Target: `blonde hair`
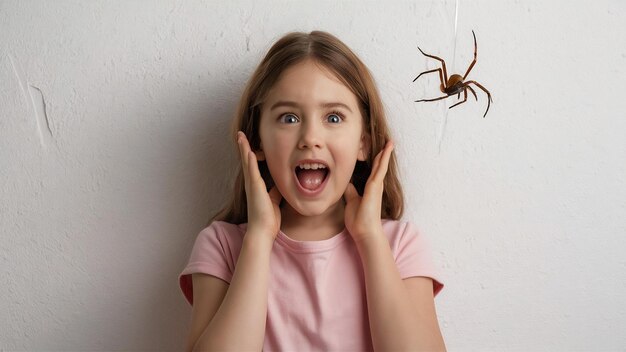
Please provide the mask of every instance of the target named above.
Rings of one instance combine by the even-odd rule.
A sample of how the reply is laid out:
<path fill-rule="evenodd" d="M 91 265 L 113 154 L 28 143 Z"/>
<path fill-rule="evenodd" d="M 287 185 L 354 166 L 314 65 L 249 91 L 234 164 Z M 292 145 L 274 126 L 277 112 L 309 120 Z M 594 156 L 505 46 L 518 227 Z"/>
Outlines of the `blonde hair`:
<path fill-rule="evenodd" d="M 359 194 L 363 195 L 365 184 L 371 172 L 371 168 L 374 157 L 383 149 L 387 141 L 391 138 L 389 129 L 387 125 L 383 106 L 373 79 L 368 69 L 362 62 L 346 45 L 333 35 L 322 31 L 312 31 L 311 33 L 293 32 L 286 34 L 273 45 L 252 75 L 243 92 L 231 128 L 232 143 L 236 146 L 236 133 L 241 130 L 245 133 L 253 150 L 259 150 L 260 146 L 259 125 L 261 116 L 261 106 L 268 93 L 285 69 L 306 59 L 312 59 L 335 74 L 357 97 L 364 120 L 364 129 L 371 137 L 370 152 L 366 161 L 357 161 L 353 174 L 352 181 Z M 392 152 L 384 182 L 381 211 L 381 218 L 398 220 L 403 214 L 403 194 L 399 180 L 395 153 Z M 212 217 L 209 222 L 220 220 L 235 224 L 247 223 L 247 200 L 245 192 L 243 172 L 240 163 L 231 198 L 225 207 Z M 274 185 L 265 161 L 258 161 L 259 169 L 268 190 Z"/>

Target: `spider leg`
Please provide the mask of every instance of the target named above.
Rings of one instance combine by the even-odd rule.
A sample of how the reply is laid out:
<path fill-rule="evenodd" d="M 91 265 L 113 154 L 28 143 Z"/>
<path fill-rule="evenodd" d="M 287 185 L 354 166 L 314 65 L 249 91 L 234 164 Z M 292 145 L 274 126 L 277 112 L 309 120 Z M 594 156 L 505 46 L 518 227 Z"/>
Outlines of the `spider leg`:
<path fill-rule="evenodd" d="M 466 102 L 467 98 L 467 89 L 463 89 L 464 97 L 464 99 L 462 101 L 458 102 L 455 104 L 449 107 L 449 109 L 450 109 L 465 102 Z M 460 96 L 460 91 L 459 94 Z"/>
<path fill-rule="evenodd" d="M 473 88 L 470 87 L 472 86 L 466 85 L 464 86 L 471 91 L 474 96 L 477 102 L 477 99 L 478 101 L 476 93 Z"/>
<path fill-rule="evenodd" d="M 484 87 L 482 85 L 475 81 L 471 80 L 464 83 L 468 85 L 472 83 L 474 84 L 485 92 L 488 96 L 488 105 L 483 117 L 485 117 L 489 109 L 490 105 L 490 103 L 492 100 L 490 92 Z"/>
<path fill-rule="evenodd" d="M 474 58 L 472 62 L 468 68 L 464 76 L 463 77 L 463 81 L 467 77 L 469 73 L 475 64 L 477 59 L 477 48 L 476 39 L 473 29 L 472 31 L 474 39 L 475 50 L 474 53 Z"/>
<path fill-rule="evenodd" d="M 444 84 L 443 86 L 445 87 L 445 85 L 448 80 L 446 65 L 444 60 L 436 56 L 424 53 L 421 49 L 421 48 L 418 47 L 418 50 L 425 56 L 438 60 L 442 63 L 443 73 L 443 77 L 444 79 L 442 80 Z"/>
<path fill-rule="evenodd" d="M 436 69 L 430 70 L 420 73 L 413 81 L 413 82 L 422 75 L 424 74 L 433 72 L 438 71 L 440 80 L 441 82 L 441 87 L 446 87 L 445 86 L 445 83 L 443 79 L 442 69 L 440 68 Z M 429 101 L 427 100 L 419 100 L 422 101 Z M 448 95 L 443 98 L 450 96 Z M 442 89 L 443 92 L 443 88 Z M 436 100 L 438 100 L 437 98 Z M 418 102 L 417 100 L 416 102 Z"/>
<path fill-rule="evenodd" d="M 437 71 L 439 71 L 439 75 L 441 79 L 442 75 L 442 73 L 440 68 L 439 68 L 437 69 L 436 69 L 425 71 L 419 74 L 413 81 L 414 82 L 421 76 L 425 74 Z"/>
<path fill-rule="evenodd" d="M 441 97 L 431 99 L 427 99 L 417 100 L 414 102 L 430 102 L 439 100 L 444 99 L 450 97 L 450 95 L 446 95 Z"/>

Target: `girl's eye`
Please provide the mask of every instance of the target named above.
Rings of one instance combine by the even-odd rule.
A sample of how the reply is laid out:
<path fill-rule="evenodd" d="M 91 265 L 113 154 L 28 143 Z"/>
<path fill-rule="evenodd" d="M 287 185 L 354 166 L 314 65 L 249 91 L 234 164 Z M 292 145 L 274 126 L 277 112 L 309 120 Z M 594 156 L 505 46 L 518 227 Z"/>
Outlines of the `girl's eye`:
<path fill-rule="evenodd" d="M 298 118 L 294 115 L 289 113 L 290 114 L 285 114 L 280 117 L 280 121 L 288 124 L 298 122 Z"/>
<path fill-rule="evenodd" d="M 331 113 L 327 118 L 329 122 L 331 122 L 334 124 L 339 123 L 344 119 L 337 113 Z"/>

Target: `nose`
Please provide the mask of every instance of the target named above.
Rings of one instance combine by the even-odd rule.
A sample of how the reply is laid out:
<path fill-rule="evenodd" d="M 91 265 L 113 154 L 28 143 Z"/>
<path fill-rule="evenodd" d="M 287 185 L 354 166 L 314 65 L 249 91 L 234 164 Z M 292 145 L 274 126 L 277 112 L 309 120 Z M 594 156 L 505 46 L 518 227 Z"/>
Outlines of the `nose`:
<path fill-rule="evenodd" d="M 317 149 L 322 147 L 323 143 L 323 134 L 322 127 L 313 119 L 307 119 L 302 125 L 301 129 L 300 138 L 298 145 L 300 149 Z"/>

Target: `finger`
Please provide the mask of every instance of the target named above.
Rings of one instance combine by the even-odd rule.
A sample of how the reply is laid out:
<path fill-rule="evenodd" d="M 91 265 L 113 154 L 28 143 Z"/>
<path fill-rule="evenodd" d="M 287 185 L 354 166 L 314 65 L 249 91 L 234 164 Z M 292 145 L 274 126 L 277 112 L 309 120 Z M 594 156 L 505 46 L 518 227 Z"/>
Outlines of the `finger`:
<path fill-rule="evenodd" d="M 389 140 L 386 146 L 385 152 L 382 157 L 381 160 L 380 171 L 377 171 L 380 173 L 381 183 L 384 178 L 385 177 L 388 170 L 389 162 L 391 158 L 392 153 L 395 148 L 393 141 Z"/>
<path fill-rule="evenodd" d="M 375 173 L 378 168 L 380 161 L 380 159 L 384 150 L 384 149 L 377 154 L 373 162 L 372 166 L 372 170 L 370 174 L 371 175 L 370 178 L 372 178 L 375 174 Z"/>
<path fill-rule="evenodd" d="M 269 192 L 269 196 L 273 203 L 280 205 L 280 203 L 283 197 L 282 196 L 282 195 L 276 186 L 273 186 L 271 190 Z"/>
<path fill-rule="evenodd" d="M 239 150 L 240 158 L 242 164 L 242 168 L 244 171 L 247 170 L 247 156 L 246 158 L 247 153 L 245 145 L 244 146 L 245 135 L 243 132 L 239 131 L 237 133 L 237 141 Z"/>
<path fill-rule="evenodd" d="M 388 170 L 388 166 L 391 154 L 394 148 L 394 143 L 390 140 L 386 144 L 384 148 L 381 152 L 377 157 L 378 159 L 374 166 L 372 180 L 375 182 L 382 183 L 386 174 Z"/>
<path fill-rule="evenodd" d="M 250 165 L 251 165 L 250 161 L 249 154 L 251 150 L 249 143 L 246 136 L 243 132 L 239 131 L 238 134 L 238 141 L 240 148 L 240 153 L 242 165 L 242 169 L 244 176 L 244 180 L 247 184 L 249 181 L 253 179 L 252 174 L 250 171 Z M 252 164 L 256 165 L 256 162 Z"/>
<path fill-rule="evenodd" d="M 247 153 L 248 167 L 248 175 L 250 176 L 250 180 L 256 182 L 258 182 L 256 180 L 260 179 L 262 180 L 258 166 L 257 158 L 256 157 L 255 153 L 250 150 L 249 149 Z"/>
<path fill-rule="evenodd" d="M 353 182 L 349 182 L 344 193 L 344 198 L 347 204 L 355 200 L 359 197 L 358 193 L 355 187 L 352 183 Z"/>

